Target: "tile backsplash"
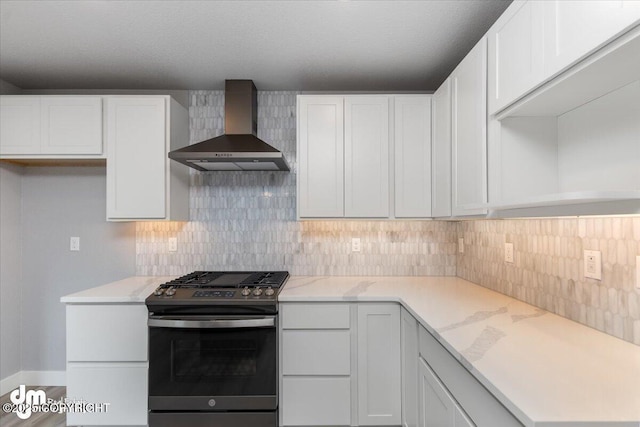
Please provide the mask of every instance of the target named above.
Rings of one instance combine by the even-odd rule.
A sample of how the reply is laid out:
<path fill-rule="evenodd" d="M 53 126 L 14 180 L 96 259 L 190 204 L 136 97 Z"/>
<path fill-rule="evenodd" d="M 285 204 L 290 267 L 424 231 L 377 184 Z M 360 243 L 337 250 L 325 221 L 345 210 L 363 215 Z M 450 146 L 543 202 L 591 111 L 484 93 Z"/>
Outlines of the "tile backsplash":
<path fill-rule="evenodd" d="M 640 289 L 635 287 L 636 256 L 640 255 L 640 217 L 584 217 L 586 218 L 466 221 L 458 223 L 458 237 L 464 238 L 465 251 L 457 256 L 457 275 L 468 280 L 631 342 L 640 345 Z M 602 281 L 584 277 L 583 250 L 596 250 L 602 253 Z M 514 243 L 514 264 L 504 263 L 504 242 Z"/>
<path fill-rule="evenodd" d="M 296 275 L 455 275 L 640 345 L 640 291 L 635 286 L 635 257 L 640 254 L 640 217 L 503 220 L 478 220 L 457 222 L 429 221 L 296 221 L 295 153 L 296 137 L 296 92 L 258 92 L 258 136 L 284 152 L 293 172 L 191 172 L 190 208 L 192 221 L 185 223 L 136 223 L 136 269 L 138 275 L 180 275 L 195 270 L 285 269 Z M 190 110 L 191 144 L 222 134 L 224 126 L 224 93 L 220 91 L 190 91 Z M 582 252 L 587 249 L 602 251 L 603 281 L 583 278 Z M 504 242 L 514 243 L 514 264 L 504 263 Z M 362 252 L 351 253 L 351 240 L 354 236 L 362 240 Z M 168 252 L 168 237 L 178 237 L 178 252 Z M 457 254 L 457 237 L 465 237 L 464 254 Z"/>

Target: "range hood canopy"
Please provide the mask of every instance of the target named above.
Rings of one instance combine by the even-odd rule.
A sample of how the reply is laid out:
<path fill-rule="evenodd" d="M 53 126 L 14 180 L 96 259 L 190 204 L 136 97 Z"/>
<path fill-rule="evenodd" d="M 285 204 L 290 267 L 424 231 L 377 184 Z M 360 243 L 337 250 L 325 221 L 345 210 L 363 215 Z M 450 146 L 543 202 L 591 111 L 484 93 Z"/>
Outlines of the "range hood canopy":
<path fill-rule="evenodd" d="M 225 80 L 225 133 L 226 134 L 169 152 L 169 158 L 201 171 L 289 171 L 290 169 L 282 153 L 257 137 L 257 90 L 252 80 Z"/>

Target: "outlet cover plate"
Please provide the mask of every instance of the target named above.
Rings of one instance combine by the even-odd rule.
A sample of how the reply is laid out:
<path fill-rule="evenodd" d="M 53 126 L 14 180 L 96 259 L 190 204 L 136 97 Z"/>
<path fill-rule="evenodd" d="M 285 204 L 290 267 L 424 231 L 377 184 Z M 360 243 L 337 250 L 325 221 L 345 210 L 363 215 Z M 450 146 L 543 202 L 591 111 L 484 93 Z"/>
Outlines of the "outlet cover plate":
<path fill-rule="evenodd" d="M 168 240 L 168 244 L 169 248 L 168 247 L 169 252 L 177 252 L 177 237 L 170 237 Z"/>
<path fill-rule="evenodd" d="M 463 252 L 464 254 L 464 238 L 458 238 L 458 252 L 462 254 Z"/>
<path fill-rule="evenodd" d="M 80 251 L 80 238 L 78 237 L 70 237 L 70 251 Z"/>
<path fill-rule="evenodd" d="M 591 278 L 597 280 L 602 280 L 602 268 L 601 251 L 585 250 L 584 253 L 584 277 Z"/>
<path fill-rule="evenodd" d="M 504 252 L 505 250 L 505 262 L 509 263 L 513 263 L 514 261 L 514 250 L 513 243 L 505 243 Z"/>
<path fill-rule="evenodd" d="M 352 252 L 361 252 L 361 242 L 360 238 L 352 238 L 352 249 L 351 247 Z"/>

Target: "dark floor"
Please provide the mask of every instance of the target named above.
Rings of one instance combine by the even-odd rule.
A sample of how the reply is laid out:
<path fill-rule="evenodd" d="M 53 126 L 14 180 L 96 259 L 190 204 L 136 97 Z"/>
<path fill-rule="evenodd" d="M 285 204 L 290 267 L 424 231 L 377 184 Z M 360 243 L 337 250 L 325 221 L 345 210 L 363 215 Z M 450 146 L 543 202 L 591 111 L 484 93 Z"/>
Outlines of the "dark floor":
<path fill-rule="evenodd" d="M 6 413 L 3 409 L 0 413 L 0 426 L 5 427 L 24 427 L 28 426 L 33 427 L 62 427 L 66 426 L 66 415 L 57 413 L 53 414 L 47 413 L 33 413 L 27 420 L 19 419 L 15 413 Z M 66 392 L 66 387 L 58 386 L 28 386 L 26 390 L 33 389 L 37 389 L 45 391 L 47 397 L 56 401 L 65 396 Z M 10 397 L 8 393 L 0 397 L 0 404 L 4 409 L 4 404 L 10 402 Z"/>

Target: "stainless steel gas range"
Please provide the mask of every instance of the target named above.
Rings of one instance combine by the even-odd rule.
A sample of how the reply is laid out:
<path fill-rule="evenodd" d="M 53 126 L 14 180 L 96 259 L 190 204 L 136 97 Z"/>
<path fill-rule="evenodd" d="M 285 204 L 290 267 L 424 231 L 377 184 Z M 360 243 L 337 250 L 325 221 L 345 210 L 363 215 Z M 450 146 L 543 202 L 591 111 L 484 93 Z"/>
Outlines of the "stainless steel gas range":
<path fill-rule="evenodd" d="M 278 423 L 278 381 L 277 296 L 290 274 L 282 272 L 195 272 L 161 285 L 145 302 L 149 311 L 149 427 L 155 427 L 276 427 Z"/>

